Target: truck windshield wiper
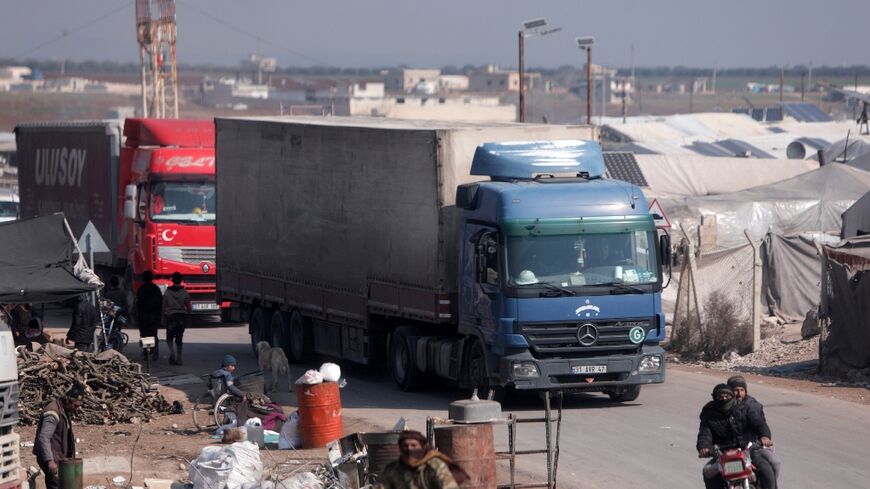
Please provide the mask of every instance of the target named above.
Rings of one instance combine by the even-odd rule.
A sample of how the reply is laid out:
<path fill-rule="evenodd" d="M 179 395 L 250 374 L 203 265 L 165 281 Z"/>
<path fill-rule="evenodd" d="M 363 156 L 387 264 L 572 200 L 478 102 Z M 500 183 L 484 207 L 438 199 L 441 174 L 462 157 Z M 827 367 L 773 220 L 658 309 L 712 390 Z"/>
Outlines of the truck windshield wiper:
<path fill-rule="evenodd" d="M 562 295 L 576 296 L 576 293 L 572 290 L 557 285 L 553 282 L 534 282 L 536 283 L 520 284 L 515 284 L 516 286 L 521 287 L 542 286 L 551 290 L 559 292 Z"/>
<path fill-rule="evenodd" d="M 611 294 L 625 293 L 638 294 L 642 294 L 646 292 L 638 287 L 626 284 L 622 282 L 614 282 L 616 281 L 598 284 L 595 285 L 602 286 L 606 286 L 613 287 L 613 290 L 611 290 Z"/>

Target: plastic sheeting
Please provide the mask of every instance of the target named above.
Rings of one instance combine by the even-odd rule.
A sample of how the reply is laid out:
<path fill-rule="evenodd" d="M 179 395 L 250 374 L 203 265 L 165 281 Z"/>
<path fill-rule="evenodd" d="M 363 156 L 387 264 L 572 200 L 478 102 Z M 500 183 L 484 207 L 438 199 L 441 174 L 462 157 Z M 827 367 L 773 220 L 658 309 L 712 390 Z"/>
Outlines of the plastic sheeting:
<path fill-rule="evenodd" d="M 852 138 L 838 140 L 831 144 L 828 148 L 824 150 L 824 154 L 825 162 L 831 163 L 837 161 L 850 161 L 870 153 L 870 143 L 865 139 L 857 137 L 850 137 Z"/>
<path fill-rule="evenodd" d="M 864 196 L 857 201 L 842 214 L 842 223 L 841 236 L 843 239 L 870 234 L 870 190 Z"/>
<path fill-rule="evenodd" d="M 870 185 L 870 173 L 844 165 L 828 165 L 781 182 L 727 194 L 676 199 L 659 199 L 672 224 L 676 225 L 682 223 L 691 234 L 698 225 L 702 215 L 716 215 L 718 249 L 734 248 L 745 243 L 744 229 L 748 231 L 753 239 L 760 240 L 769 232 L 788 236 L 808 232 L 840 233 L 842 225 L 841 214 L 866 193 Z"/>
<path fill-rule="evenodd" d="M 839 239 L 835 236 L 820 234 L 810 235 L 784 236 L 770 233 L 765 237 L 762 246 L 763 271 L 762 276 L 762 292 L 770 313 L 786 321 L 801 321 L 808 311 L 818 306 L 820 294 L 820 278 L 821 262 L 817 245 L 836 243 Z"/>
<path fill-rule="evenodd" d="M 823 371 L 830 374 L 845 375 L 851 370 L 870 369 L 870 272 L 870 237 L 861 237 L 847 240 L 835 246 L 825 246 L 824 252 L 828 270 L 825 279 L 827 283 L 827 294 L 823 297 L 822 316 L 829 320 L 829 327 L 824 335 L 820 351 L 820 361 Z"/>
<path fill-rule="evenodd" d="M 649 184 L 649 190 L 644 193 L 655 197 L 700 196 L 713 195 L 734 192 L 757 186 L 770 184 L 818 169 L 818 165 L 815 161 L 708 157 L 697 155 L 635 155 L 636 159 Z"/>

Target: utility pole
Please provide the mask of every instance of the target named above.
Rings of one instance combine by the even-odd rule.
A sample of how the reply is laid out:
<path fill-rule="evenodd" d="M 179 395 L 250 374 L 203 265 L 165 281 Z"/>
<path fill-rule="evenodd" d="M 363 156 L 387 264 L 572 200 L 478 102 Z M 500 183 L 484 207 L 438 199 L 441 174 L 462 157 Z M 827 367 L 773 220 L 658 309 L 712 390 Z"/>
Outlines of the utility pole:
<path fill-rule="evenodd" d="M 689 113 L 694 113 L 693 106 L 694 83 L 694 80 L 692 80 L 689 84 Z"/>
<path fill-rule="evenodd" d="M 142 111 L 142 117 L 178 118 L 178 94 L 176 52 L 176 43 L 177 33 L 175 0 L 136 0 L 135 8 L 137 37 L 140 49 L 140 72 Z M 152 16 L 152 2 L 157 5 L 157 18 Z M 169 85 L 167 93 L 167 81 Z"/>
<path fill-rule="evenodd" d="M 587 88 L 587 125 L 591 125 L 592 99 L 593 98 L 592 87 L 591 65 L 592 59 L 592 46 L 588 46 L 586 50 L 587 57 L 586 66 Z"/>
<path fill-rule="evenodd" d="M 806 73 L 802 73 L 801 76 L 801 102 L 803 103 L 805 100 L 805 81 Z"/>
<path fill-rule="evenodd" d="M 622 119 L 623 125 L 626 121 L 626 84 L 624 79 L 620 81 L 621 89 L 621 93 L 622 115 Z"/>
<path fill-rule="evenodd" d="M 525 33 L 521 30 L 518 35 L 519 68 L 519 122 L 525 122 L 525 105 L 524 82 L 524 43 Z"/>
<path fill-rule="evenodd" d="M 780 75 L 779 92 L 779 101 L 781 105 L 783 103 L 784 75 L 784 65 L 781 65 Z"/>
<path fill-rule="evenodd" d="M 718 65 L 717 63 L 714 63 L 713 71 L 712 76 L 712 93 L 715 95 L 716 91 L 717 71 Z"/>

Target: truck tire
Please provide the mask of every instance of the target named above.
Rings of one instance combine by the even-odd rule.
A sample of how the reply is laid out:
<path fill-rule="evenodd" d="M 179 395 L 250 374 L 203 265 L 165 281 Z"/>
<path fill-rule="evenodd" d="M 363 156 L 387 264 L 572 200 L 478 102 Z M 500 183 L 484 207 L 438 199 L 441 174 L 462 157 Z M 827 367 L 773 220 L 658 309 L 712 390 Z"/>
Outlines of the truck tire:
<path fill-rule="evenodd" d="M 612 401 L 619 402 L 630 402 L 636 400 L 639 396 L 641 389 L 641 385 L 629 385 L 631 386 L 622 387 L 606 392 Z"/>
<path fill-rule="evenodd" d="M 289 353 L 288 357 L 291 362 L 301 363 L 309 360 L 313 357 L 314 349 L 314 343 L 312 325 L 310 319 L 306 318 L 298 311 L 294 311 L 290 316 L 289 327 Z"/>
<path fill-rule="evenodd" d="M 405 327 L 400 327 L 391 335 L 389 347 L 389 360 L 388 362 L 391 375 L 399 388 L 404 391 L 412 391 L 418 388 L 420 373 L 417 371 L 415 353 L 415 348 L 411 338 L 413 329 Z"/>
<path fill-rule="evenodd" d="M 290 319 L 291 315 L 285 311 L 276 311 L 272 316 L 270 325 L 271 337 L 271 344 L 273 348 L 281 348 L 290 361 L 292 362 L 289 345 Z"/>
<path fill-rule="evenodd" d="M 270 334 L 269 334 L 272 311 L 258 306 L 253 312 L 250 319 L 249 326 L 251 340 L 251 344 L 255 358 L 258 355 L 256 346 L 259 341 L 267 341 L 271 342 L 272 339 Z"/>

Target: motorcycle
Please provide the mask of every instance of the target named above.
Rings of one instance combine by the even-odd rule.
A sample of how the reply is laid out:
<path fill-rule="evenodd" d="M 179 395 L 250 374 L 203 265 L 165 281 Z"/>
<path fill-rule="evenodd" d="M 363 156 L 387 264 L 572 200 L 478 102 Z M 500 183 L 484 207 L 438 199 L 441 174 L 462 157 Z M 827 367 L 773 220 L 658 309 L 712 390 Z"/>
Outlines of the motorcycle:
<path fill-rule="evenodd" d="M 100 299 L 101 327 L 97 335 L 96 347 L 99 352 L 113 349 L 122 353 L 129 340 L 128 335 L 122 331 L 123 327 L 129 324 L 129 318 L 125 310 L 110 300 L 106 299 Z"/>
<path fill-rule="evenodd" d="M 753 445 L 750 441 L 745 447 L 737 446 L 724 447 L 714 446 L 712 456 L 716 458 L 719 471 L 725 481 L 724 489 L 754 489 L 759 487 L 755 471 L 755 467 L 752 462 L 750 452 Z"/>

